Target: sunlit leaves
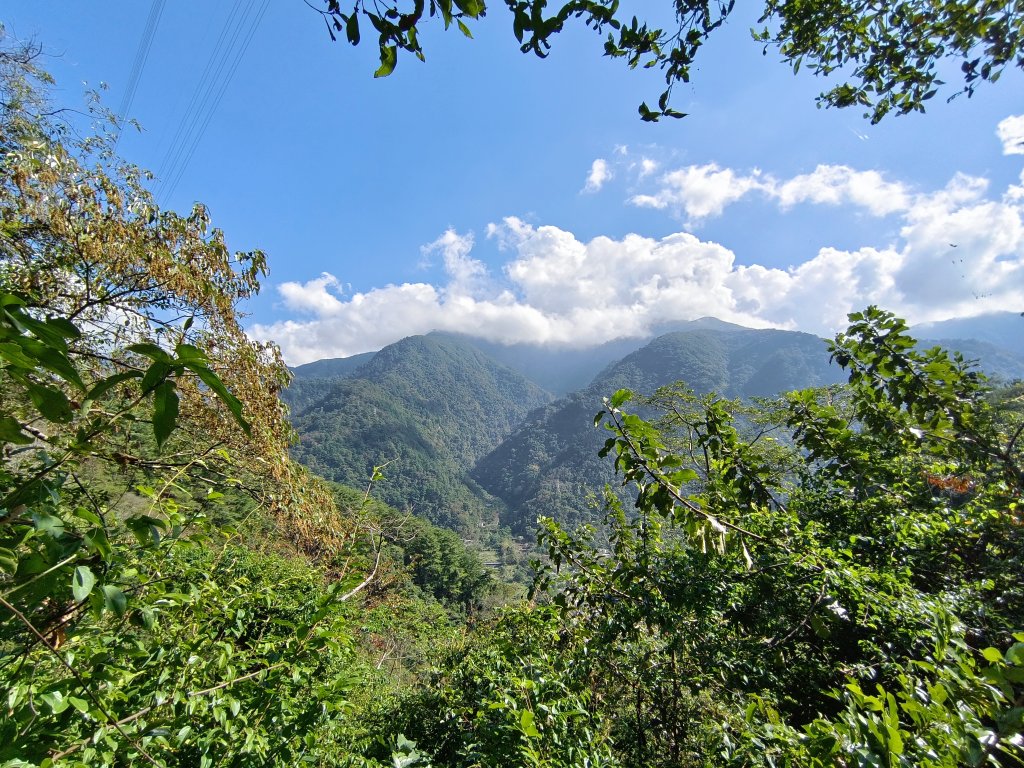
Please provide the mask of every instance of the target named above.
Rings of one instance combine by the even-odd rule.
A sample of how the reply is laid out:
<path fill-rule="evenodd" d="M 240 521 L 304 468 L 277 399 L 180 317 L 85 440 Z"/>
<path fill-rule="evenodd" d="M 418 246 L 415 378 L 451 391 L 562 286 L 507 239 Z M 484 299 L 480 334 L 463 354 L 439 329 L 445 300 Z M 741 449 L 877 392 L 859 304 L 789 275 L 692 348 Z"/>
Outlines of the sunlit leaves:
<path fill-rule="evenodd" d="M 797 74 L 803 66 L 817 74 L 843 80 L 819 96 L 819 104 L 838 107 L 865 106 L 866 116 L 876 123 L 890 113 L 920 112 L 945 83 L 938 76 L 945 58 L 958 63 L 965 83 L 961 92 L 971 95 L 981 81 L 996 82 L 1006 67 L 1024 66 L 1018 10 L 1014 5 L 994 0 L 969 6 L 955 0 L 913 0 L 873 5 L 841 0 L 825 3 L 811 3 L 794 0 L 765 0 L 753 39 L 777 50 Z M 669 106 L 673 85 L 690 81 L 691 71 L 705 42 L 732 14 L 735 0 L 663 0 L 674 11 L 675 23 L 665 30 L 624 12 L 618 0 L 567 0 L 549 9 L 547 0 L 504 0 L 512 16 L 512 31 L 523 52 L 546 58 L 556 36 L 571 19 L 577 19 L 604 37 L 604 55 L 622 60 L 631 68 L 661 69 L 666 86 L 654 109 L 644 100 L 637 109 L 643 122 L 686 116 Z M 424 58 L 417 31 L 425 16 L 440 15 L 446 29 L 455 21 L 464 35 L 472 36 L 464 20 L 482 18 L 487 7 L 479 0 L 438 0 L 420 0 L 369 4 L 358 0 L 350 11 L 335 0 L 325 0 L 324 18 L 332 40 L 342 30 L 351 44 L 359 44 L 358 17 L 368 18 L 378 32 L 381 62 L 375 77 L 392 73 L 399 49 Z"/>
<path fill-rule="evenodd" d="M 77 566 L 73 572 L 72 585 L 72 593 L 75 600 L 80 602 L 85 600 L 91 592 L 96 583 L 96 579 L 90 568 L 86 566 Z"/>
<path fill-rule="evenodd" d="M 622 652 L 656 638 L 695 666 L 691 678 L 704 686 L 723 685 L 719 700 L 744 700 L 742 716 L 721 735 L 721 754 L 728 764 L 829 766 L 855 753 L 865 765 L 1000 765 L 1020 757 L 1023 637 L 1009 632 L 1024 621 L 1017 574 L 1024 558 L 1024 531 L 1016 514 L 1022 489 L 1017 442 L 1022 431 L 1013 393 L 989 394 L 983 379 L 961 360 L 938 349 L 918 351 L 903 321 L 875 308 L 852 315 L 850 328 L 832 343 L 833 358 L 849 372 L 849 386 L 791 393 L 783 400 L 758 406 L 694 395 L 679 384 L 645 400 L 617 391 L 594 422 L 612 431 L 603 449 L 633 493 L 636 508 L 628 512 L 610 495 L 605 530 L 570 533 L 546 519 L 540 533 L 551 565 L 541 567 L 537 589 L 558 589 L 553 602 L 590 647 L 616 653 L 616 674 L 623 674 Z M 637 690 L 657 679 L 644 670 L 668 659 L 651 651 L 642 668 L 630 668 Z M 636 412 L 653 405 L 663 414 L 655 421 Z M 664 689 L 650 688 L 647 697 L 664 697 Z"/>
<path fill-rule="evenodd" d="M 279 582 L 247 592 L 238 577 L 210 586 L 219 563 L 188 560 L 212 532 L 206 515 L 220 504 L 242 504 L 235 490 L 244 474 L 254 497 L 281 505 L 293 501 L 293 476 L 285 450 L 290 434 L 276 393 L 287 374 L 274 347 L 250 342 L 239 325 L 236 305 L 257 290 L 266 259 L 259 252 L 232 255 L 201 205 L 185 216 L 157 209 L 140 181 L 144 174 L 111 158 L 103 139 L 71 140 L 75 133 L 39 114 L 31 83 L 22 77 L 31 60 L 0 50 L 0 88 L 5 96 L 0 113 L 4 150 L 0 189 L 3 289 L 0 293 L 0 440 L 6 457 L 0 472 L 0 674 L 7 697 L 0 715 L 0 763 L 26 765 L 47 762 L 101 765 L 171 760 L 177 747 L 188 751 L 189 764 L 213 764 L 228 744 L 266 764 L 272 736 L 251 721 L 246 707 L 273 708 L 272 723 L 319 717 L 324 707 L 306 704 L 313 668 L 346 643 L 334 626 L 334 639 L 320 634 L 336 618 L 330 611 L 299 640 L 246 636 L 256 610 L 276 602 L 270 594 L 287 588 Z M 319 523 L 335 514 L 329 500 L 314 487 L 304 498 L 318 505 Z M 278 680 L 302 687 L 304 700 L 277 698 Z M 329 550 L 341 535 L 331 526 L 319 526 L 320 548 Z M 215 532 L 220 550 L 235 532 L 227 528 Z M 185 722 L 204 725 L 193 734 L 182 731 Z M 314 593 L 320 574 L 311 572 L 307 584 Z M 169 723 L 182 743 L 171 746 Z M 265 635 L 273 621 L 255 623 Z"/>

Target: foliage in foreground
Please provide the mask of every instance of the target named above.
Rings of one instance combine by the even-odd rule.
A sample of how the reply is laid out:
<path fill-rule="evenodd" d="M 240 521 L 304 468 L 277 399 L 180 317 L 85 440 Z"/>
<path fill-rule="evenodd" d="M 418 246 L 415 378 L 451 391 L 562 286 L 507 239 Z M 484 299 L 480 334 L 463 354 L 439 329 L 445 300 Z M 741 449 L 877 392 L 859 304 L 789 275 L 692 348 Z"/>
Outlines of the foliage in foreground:
<path fill-rule="evenodd" d="M 924 112 L 925 105 L 946 83 L 939 75 L 952 63 L 963 74 L 962 92 L 970 96 L 981 82 L 996 82 L 1007 67 L 1024 67 L 1021 11 L 1016 1 L 996 0 L 968 3 L 959 0 L 901 0 L 894 2 L 767 0 L 755 6 L 756 27 L 750 31 L 754 40 L 777 53 L 797 74 L 802 66 L 817 75 L 844 80 L 819 96 L 819 104 L 833 107 L 862 106 L 874 124 L 890 113 Z M 691 70 L 705 41 L 729 21 L 735 10 L 735 0 L 663 0 L 663 8 L 638 10 L 617 0 L 567 0 L 549 5 L 547 0 L 506 0 L 515 36 L 523 52 L 547 57 L 554 37 L 575 19 L 603 38 L 603 55 L 624 61 L 629 67 L 661 70 L 666 86 L 654 109 L 644 101 L 638 109 L 642 120 L 686 116 L 669 106 L 673 86 L 690 81 Z M 375 78 L 392 74 L 401 50 L 425 60 L 418 30 L 427 18 L 440 17 L 446 30 L 454 25 L 467 37 L 472 37 L 469 24 L 487 14 L 486 0 L 390 0 L 386 2 L 323 0 L 313 7 L 322 14 L 332 41 L 341 36 L 357 46 L 368 23 L 376 34 L 381 59 Z"/>
<path fill-rule="evenodd" d="M 1024 761 L 1024 604 L 1019 587 L 1023 561 L 1020 388 L 989 394 L 980 375 L 939 349 L 917 352 L 903 322 L 873 308 L 852 317 L 851 329 L 833 342 L 833 355 L 850 373 L 849 387 L 801 391 L 755 408 L 670 387 L 654 397 L 664 416 L 656 425 L 623 410 L 632 394 L 618 391 L 600 417 L 612 431 L 604 450 L 636 493 L 636 511 L 628 513 L 610 495 L 605 549 L 591 543 L 587 529 L 571 534 L 547 519 L 540 535 L 551 559 L 541 573 L 540 595 L 551 603 L 513 611 L 444 663 L 434 683 L 388 715 L 441 765 L 816 766 L 1015 766 Z M 441 711 L 441 718 L 401 719 L 408 712 Z M 742 437 L 736 418 L 746 412 Z"/>
<path fill-rule="evenodd" d="M 250 341 L 240 327 L 236 304 L 256 291 L 265 260 L 259 252 L 231 254 L 201 206 L 185 217 L 156 208 L 139 171 L 116 161 L 103 137 L 73 142 L 72 127 L 51 116 L 39 86 L 49 78 L 34 67 L 33 51 L 3 50 L 0 55 L 0 436 L 4 459 L 0 474 L 0 761 L 3 765 L 114 764 L 208 765 L 252 761 L 291 766 L 306 753 L 317 724 L 345 702 L 342 663 L 351 654 L 352 636 L 337 630 L 347 598 L 355 594 L 375 561 L 367 537 L 356 539 L 327 490 L 289 462 L 286 450 L 291 433 L 276 392 L 287 376 L 276 350 Z M 256 521 L 273 533 L 277 552 L 251 553 Z M 212 523 L 235 519 L 244 533 Z"/>

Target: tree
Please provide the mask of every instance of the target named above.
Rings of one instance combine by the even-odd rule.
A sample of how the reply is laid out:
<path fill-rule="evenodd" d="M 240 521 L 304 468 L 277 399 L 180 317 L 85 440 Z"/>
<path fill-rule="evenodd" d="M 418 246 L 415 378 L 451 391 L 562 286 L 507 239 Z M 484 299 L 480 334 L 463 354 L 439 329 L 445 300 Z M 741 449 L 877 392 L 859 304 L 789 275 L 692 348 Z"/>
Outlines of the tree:
<path fill-rule="evenodd" d="M 855 0 L 765 0 L 752 39 L 775 51 L 797 72 L 803 66 L 821 76 L 836 76 L 845 81 L 820 94 L 819 104 L 838 107 L 863 106 L 874 124 L 890 113 L 924 112 L 925 104 L 945 83 L 939 78 L 945 61 L 960 67 L 964 85 L 949 98 L 965 92 L 969 97 L 981 81 L 995 82 L 1007 66 L 1024 67 L 1024 16 L 1016 0 L 986 0 L 970 3 L 959 0 L 906 0 L 868 3 Z M 669 106 L 673 86 L 688 81 L 701 45 L 734 13 L 735 0 L 671 0 L 675 23 L 664 29 L 637 18 L 617 0 L 569 0 L 549 11 L 547 0 L 504 0 L 512 16 L 513 32 L 523 52 L 547 56 L 554 36 L 572 20 L 581 21 L 604 38 L 604 55 L 625 60 L 627 66 L 662 69 L 666 86 L 653 110 L 644 101 L 638 109 L 643 120 L 685 116 Z M 361 19 L 369 23 L 378 37 L 381 63 L 374 76 L 388 76 L 395 68 L 400 50 L 425 59 L 418 31 L 425 18 L 440 16 L 446 30 L 454 24 L 466 37 L 473 37 L 467 22 L 479 20 L 487 11 L 485 0 L 396 0 L 369 3 L 359 0 L 345 6 L 338 0 L 322 0 L 321 12 L 332 40 L 342 33 L 353 46 L 361 42 Z"/>
<path fill-rule="evenodd" d="M 537 585 L 538 605 L 510 612 L 481 640 L 447 660 L 434 687 L 401 704 L 414 713 L 429 707 L 443 715 L 418 727 L 394 716 L 406 733 L 447 765 L 499 765 L 508 753 L 531 765 L 724 766 L 1016 766 L 1024 759 L 1024 608 L 1018 583 L 1024 556 L 1022 448 L 1019 389 L 988 393 L 984 380 L 960 359 L 937 348 L 918 352 L 902 321 L 874 308 L 851 316 L 851 328 L 832 343 L 833 357 L 849 372 L 849 386 L 797 392 L 755 408 L 670 388 L 654 397 L 665 415 L 656 424 L 628 411 L 632 393 L 620 390 L 597 419 L 611 431 L 604 449 L 635 494 L 632 511 L 610 492 L 604 536 L 543 520 L 541 538 L 548 555 Z"/>
<path fill-rule="evenodd" d="M 251 341 L 241 329 L 236 304 L 258 290 L 265 259 L 260 252 L 230 253 L 202 205 L 186 216 L 158 209 L 144 185 L 145 173 L 116 159 L 104 134 L 82 140 L 45 99 L 46 74 L 36 68 L 34 50 L 0 50 L 0 451 L 0 686 L 6 693 L 0 716 L 0 763 L 7 765 L 209 765 L 215 760 L 293 766 L 310 748 L 307 739 L 344 699 L 343 665 L 352 642 L 342 626 L 342 604 L 366 586 L 380 559 L 379 539 L 355 546 L 351 521 L 338 511 L 327 488 L 289 461 L 291 431 L 277 393 L 288 377 L 276 348 Z M 272 553 L 247 530 L 212 524 L 229 499 L 241 510 L 225 517 L 256 519 L 274 532 Z M 101 109 L 94 116 L 111 125 Z"/>

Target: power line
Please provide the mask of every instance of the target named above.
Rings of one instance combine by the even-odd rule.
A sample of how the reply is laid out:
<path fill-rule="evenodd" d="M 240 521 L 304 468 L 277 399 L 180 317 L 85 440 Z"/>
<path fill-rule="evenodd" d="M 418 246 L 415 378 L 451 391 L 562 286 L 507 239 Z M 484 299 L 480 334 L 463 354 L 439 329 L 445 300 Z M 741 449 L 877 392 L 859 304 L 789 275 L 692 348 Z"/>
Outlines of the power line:
<path fill-rule="evenodd" d="M 211 79 L 216 68 L 218 73 L 214 79 L 218 78 L 223 56 L 227 52 L 224 44 L 234 25 L 236 33 L 241 23 L 240 12 L 243 6 L 243 0 L 235 0 L 233 5 L 214 45 L 213 51 L 205 66 L 194 91 L 177 127 L 158 169 L 157 175 L 162 185 L 166 183 L 167 174 L 165 172 L 175 168 L 181 157 L 185 138 L 192 129 L 199 113 L 199 107 L 207 100 Z"/>
<path fill-rule="evenodd" d="M 127 86 L 117 113 L 117 117 L 119 121 L 117 133 L 114 144 L 115 150 L 120 139 L 124 125 L 128 119 L 131 110 L 141 77 L 146 65 L 165 5 L 166 0 L 154 0 L 151 6 L 146 25 L 143 31 L 129 75 Z"/>
<path fill-rule="evenodd" d="M 161 191 L 162 202 L 166 203 L 174 193 L 246 52 L 259 26 L 269 7 L 270 0 L 263 0 L 259 10 L 249 16 L 247 28 L 244 22 L 245 18 L 240 12 L 244 3 L 236 0 L 202 76 L 165 158 L 166 171 L 159 174 L 163 180 Z"/>

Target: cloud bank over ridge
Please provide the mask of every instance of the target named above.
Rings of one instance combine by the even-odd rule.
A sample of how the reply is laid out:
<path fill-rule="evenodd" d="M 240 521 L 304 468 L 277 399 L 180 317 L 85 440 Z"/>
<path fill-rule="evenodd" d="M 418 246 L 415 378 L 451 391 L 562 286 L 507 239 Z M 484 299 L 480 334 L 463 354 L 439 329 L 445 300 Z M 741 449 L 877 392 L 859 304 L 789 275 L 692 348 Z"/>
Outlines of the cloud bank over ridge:
<path fill-rule="evenodd" d="M 494 341 L 590 346 L 615 338 L 645 335 L 656 324 L 708 316 L 755 327 L 772 326 L 829 334 L 845 325 L 846 315 L 873 302 L 916 322 L 1024 307 L 1024 179 L 995 195 L 986 179 L 958 174 L 941 189 L 923 192 L 876 172 L 826 164 L 791 179 L 777 179 L 761 172 L 723 168 L 712 163 L 672 169 L 658 176 L 642 170 L 636 178 L 651 188 L 632 196 L 630 203 L 664 210 L 686 222 L 686 230 L 723 213 L 734 202 L 750 195 L 781 210 L 803 205 L 840 206 L 874 217 L 895 217 L 898 235 L 892 242 L 867 244 L 852 250 L 825 246 L 787 270 L 743 262 L 730 249 L 685 230 L 656 239 L 633 233 L 619 239 L 601 236 L 585 241 L 554 225 L 535 226 L 511 215 L 487 228 L 487 234 L 507 257 L 499 272 L 473 257 L 474 236 L 449 229 L 422 251 L 443 258 L 446 279 L 440 283 L 412 282 L 345 295 L 338 277 L 326 272 L 303 283 L 290 281 L 277 287 L 282 303 L 298 317 L 249 329 L 253 336 L 278 342 L 290 365 L 377 349 L 405 336 L 439 330 L 465 332 Z"/>

